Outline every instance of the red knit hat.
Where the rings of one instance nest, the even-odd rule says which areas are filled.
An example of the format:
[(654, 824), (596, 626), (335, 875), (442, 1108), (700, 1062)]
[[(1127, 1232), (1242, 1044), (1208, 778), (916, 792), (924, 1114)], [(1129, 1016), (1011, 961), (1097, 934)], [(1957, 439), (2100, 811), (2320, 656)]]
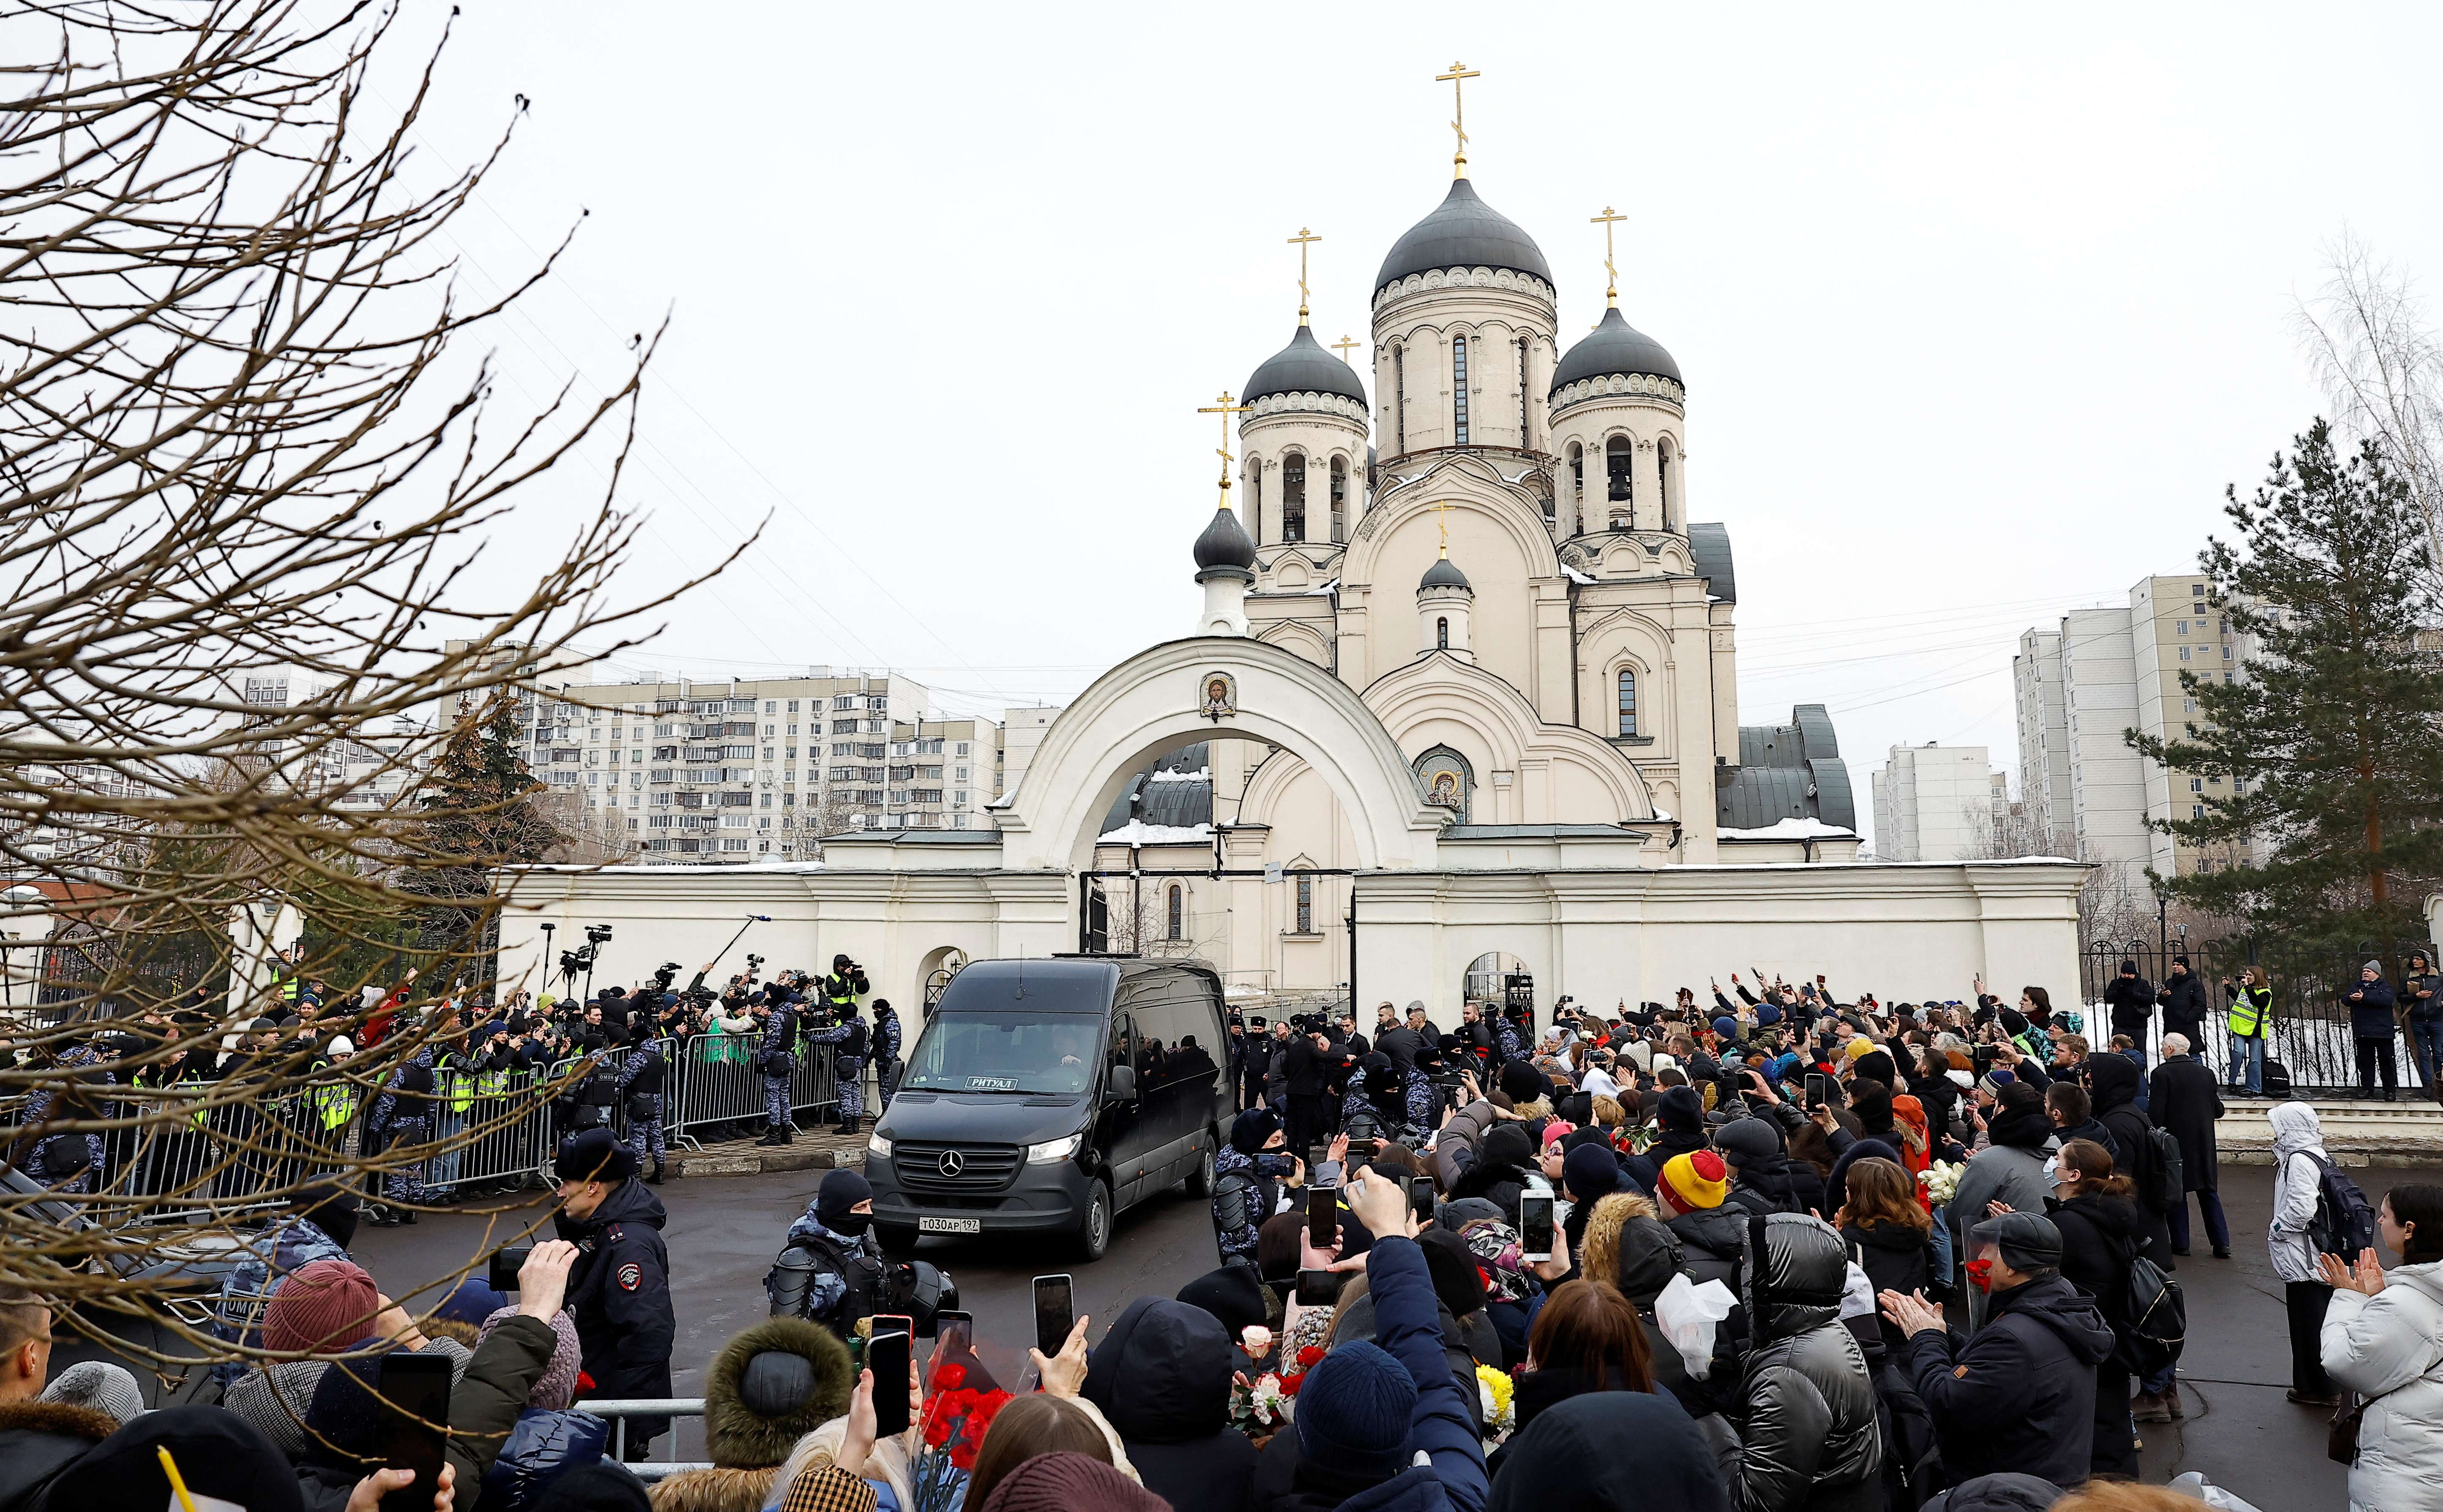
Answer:
[(374, 1281), (364, 1269), (345, 1260), (321, 1260), (307, 1264), (283, 1280), (266, 1311), (262, 1329), (265, 1348), (284, 1352), (340, 1349), (375, 1333), (374, 1318), (380, 1305)]
[(1668, 1189), (1681, 1209), (1699, 1210), (1719, 1208), (1727, 1196), (1727, 1168), (1721, 1156), (1712, 1149), (1700, 1149), (1679, 1155), (1666, 1162), (1660, 1174), (1662, 1187)]

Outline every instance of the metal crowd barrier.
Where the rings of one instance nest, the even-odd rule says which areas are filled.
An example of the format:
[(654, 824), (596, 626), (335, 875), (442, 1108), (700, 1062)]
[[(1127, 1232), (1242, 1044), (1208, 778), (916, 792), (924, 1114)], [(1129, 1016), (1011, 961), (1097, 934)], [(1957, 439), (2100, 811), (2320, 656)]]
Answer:
[[(727, 1123), (760, 1122), (765, 1116), (764, 1078), (753, 1065), (758, 1036), (706, 1033), (689, 1039), (672, 1061), (677, 1092), (666, 1106), (665, 1132), (688, 1146), (701, 1148), (696, 1130)], [(790, 1085), (790, 1106), (793, 1114), (836, 1108), (837, 1098), (831, 1060), (817, 1047), (800, 1047)]]
[[(702, 1416), (706, 1411), (704, 1397), (659, 1399), (582, 1399), (573, 1404), (575, 1409), (613, 1420), (613, 1439), (604, 1459), (625, 1461), (628, 1417), (666, 1417)], [(626, 1468), (647, 1482), (655, 1482), (687, 1470), (709, 1467), (709, 1462), (641, 1462), (626, 1465)]]

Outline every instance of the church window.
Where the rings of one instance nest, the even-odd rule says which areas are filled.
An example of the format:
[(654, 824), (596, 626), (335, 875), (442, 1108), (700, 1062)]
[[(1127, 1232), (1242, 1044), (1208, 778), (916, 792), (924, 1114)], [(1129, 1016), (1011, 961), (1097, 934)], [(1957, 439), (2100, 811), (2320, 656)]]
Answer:
[(1618, 673), (1617, 683), (1618, 694), (1618, 735), (1631, 737), (1638, 735), (1636, 674), (1632, 669), (1624, 668)]
[(1447, 617), (1438, 617), (1436, 626), (1438, 650), (1447, 650), (1449, 645), (1449, 629)]
[(1522, 336), (1516, 341), (1518, 395), (1517, 418), (1520, 448), (1525, 450), (1529, 445), (1529, 345), (1528, 339)]
[(1614, 435), (1606, 442), (1606, 459), (1608, 487), (1607, 499), (1613, 503), (1627, 503), (1633, 500), (1631, 472), (1632, 459), (1632, 444), (1626, 436)]
[(1253, 531), (1254, 544), (1261, 545), (1262, 500), (1261, 474), (1262, 467), (1260, 460), (1251, 458), (1248, 470), (1248, 483), (1250, 490), (1249, 519)]
[(1174, 884), (1169, 887), (1167, 894), (1167, 921), (1166, 939), (1177, 942), (1183, 938), (1184, 919), (1184, 890), (1180, 885)]
[(1345, 524), (1349, 471), (1347, 460), (1336, 455), (1330, 462), (1330, 478), (1331, 541), (1337, 543), (1345, 541)]
[(1662, 518), (1662, 529), (1675, 529), (1675, 523), (1684, 510), (1674, 507), (1679, 503), (1675, 498), (1675, 480), (1673, 474), (1674, 448), (1667, 436), (1658, 443), (1659, 491), (1658, 497)]
[(1541, 506), (1544, 521), (1549, 529), (1554, 527), (1557, 523), (1556, 505), (1553, 499), (1547, 497), (1541, 500)]
[(1313, 933), (1313, 881), (1312, 876), (1302, 876), (1296, 879), (1295, 931), (1301, 934)]
[(1394, 386), (1394, 402), (1393, 413), (1395, 442), (1395, 452), (1405, 452), (1405, 363), (1404, 349), (1395, 346), (1392, 353)]
[(1283, 541), (1293, 543), (1305, 541), (1305, 459), (1301, 453), (1293, 452), (1285, 454), (1282, 461)]
[(1572, 442), (1569, 452), (1570, 483), (1574, 512), (1583, 517), (1585, 477), (1585, 461), (1583, 446)]
[(1467, 340), (1463, 337), (1456, 337), (1453, 341), (1454, 421), (1454, 445), (1469, 445), (1468, 400)]

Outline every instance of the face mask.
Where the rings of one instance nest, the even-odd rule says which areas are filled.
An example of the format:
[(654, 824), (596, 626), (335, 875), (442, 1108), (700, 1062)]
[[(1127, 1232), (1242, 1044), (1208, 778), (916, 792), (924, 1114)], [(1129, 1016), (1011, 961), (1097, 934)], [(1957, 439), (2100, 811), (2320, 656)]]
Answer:
[(855, 1238), (863, 1236), (872, 1225), (872, 1216), (868, 1214), (850, 1213), (842, 1216), (836, 1221), (825, 1226), (843, 1237)]
[(1992, 1282), (1991, 1271), (1994, 1262), (1988, 1257), (1967, 1261), (1964, 1267), (1972, 1283), (1978, 1291), (1990, 1293)]

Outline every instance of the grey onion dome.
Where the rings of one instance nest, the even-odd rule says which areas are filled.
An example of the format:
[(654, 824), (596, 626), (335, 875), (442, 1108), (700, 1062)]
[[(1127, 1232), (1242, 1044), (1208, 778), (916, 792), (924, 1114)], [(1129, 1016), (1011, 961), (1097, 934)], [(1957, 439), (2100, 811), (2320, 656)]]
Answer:
[(1251, 404), (1263, 397), (1298, 393), (1317, 393), (1340, 396), (1365, 407), (1368, 396), (1352, 366), (1326, 349), (1315, 340), (1311, 326), (1299, 324), (1289, 345), (1261, 363), (1247, 381), (1240, 401)]
[(1549, 286), (1554, 283), (1550, 267), (1536, 244), (1517, 226), (1481, 200), (1468, 178), (1455, 178), (1443, 203), (1402, 236), (1390, 250), (1376, 278), (1376, 290), (1417, 273), (1445, 268), (1486, 267), (1532, 274)]
[(1195, 542), (1193, 552), (1196, 565), (1201, 572), (1221, 567), (1226, 568), (1252, 569), (1257, 560), (1255, 544), (1231, 509), (1225, 506), (1218, 509), (1211, 521)]
[(1456, 563), (1445, 557), (1437, 560), (1422, 577), (1419, 586), (1420, 592), (1436, 588), (1456, 588), (1472, 592), (1472, 584)]
[(1681, 376), (1672, 356), (1658, 342), (1628, 325), (1616, 307), (1608, 307), (1595, 329), (1573, 344), (1558, 364), (1550, 387), (1552, 394), (1579, 380), (1601, 376), (1656, 376), (1682, 384)]

